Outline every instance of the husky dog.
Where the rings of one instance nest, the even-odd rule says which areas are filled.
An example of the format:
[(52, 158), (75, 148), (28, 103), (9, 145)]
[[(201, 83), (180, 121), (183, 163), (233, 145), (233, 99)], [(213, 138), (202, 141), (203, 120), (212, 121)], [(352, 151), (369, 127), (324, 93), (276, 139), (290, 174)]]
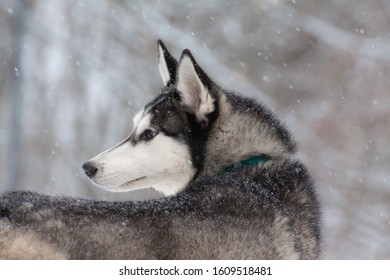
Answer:
[(84, 171), (93, 183), (107, 190), (119, 192), (152, 187), (166, 196), (164, 198), (146, 201), (130, 202), (97, 201), (66, 197), (52, 197), (29, 192), (13, 192), (3, 194), (0, 198), (0, 258), (15, 259), (202, 259), (318, 259), (320, 251), (320, 211), (312, 180), (305, 166), (295, 158), (296, 144), (288, 131), (268, 108), (249, 99), (223, 89), (213, 82), (197, 63), (189, 50), (184, 50), (179, 61), (170, 54), (162, 42), (158, 40), (159, 70), (164, 84), (159, 95), (134, 117), (134, 131), (124, 141), (86, 162), (83, 166)]

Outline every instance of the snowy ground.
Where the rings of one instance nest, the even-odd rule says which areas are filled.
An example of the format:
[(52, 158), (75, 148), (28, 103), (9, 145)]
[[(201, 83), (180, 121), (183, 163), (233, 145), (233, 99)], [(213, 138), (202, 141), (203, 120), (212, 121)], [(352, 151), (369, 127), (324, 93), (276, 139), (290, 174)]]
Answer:
[(323, 209), (324, 259), (390, 259), (390, 92), (390, 7), (387, 0), (357, 1), (268, 0), (256, 1), (167, 1), (17, 1), (5, 0), (0, 2), (0, 191), (13, 188), (34, 190), (45, 193), (112, 199), (137, 199), (137, 194), (110, 195), (95, 188), (84, 178), (80, 166), (86, 160), (118, 142), (130, 132), (132, 115), (157, 93), (161, 84), (157, 66), (156, 39), (162, 39), (177, 57), (183, 48), (190, 48), (199, 62), (219, 84), (239, 91), (269, 105), (287, 124), (300, 143), (300, 156), (309, 167), (315, 179)]

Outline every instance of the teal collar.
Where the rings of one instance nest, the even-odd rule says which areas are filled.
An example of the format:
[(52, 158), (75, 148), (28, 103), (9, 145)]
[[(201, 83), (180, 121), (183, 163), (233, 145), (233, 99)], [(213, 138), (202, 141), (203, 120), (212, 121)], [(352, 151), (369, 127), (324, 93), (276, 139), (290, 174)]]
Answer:
[(229, 166), (224, 169), (224, 172), (229, 172), (238, 169), (242, 169), (248, 167), (256, 166), (258, 164), (263, 162), (267, 162), (269, 159), (269, 157), (265, 155), (261, 155), (259, 156), (255, 156), (249, 157), (249, 158), (239, 162), (233, 164)]

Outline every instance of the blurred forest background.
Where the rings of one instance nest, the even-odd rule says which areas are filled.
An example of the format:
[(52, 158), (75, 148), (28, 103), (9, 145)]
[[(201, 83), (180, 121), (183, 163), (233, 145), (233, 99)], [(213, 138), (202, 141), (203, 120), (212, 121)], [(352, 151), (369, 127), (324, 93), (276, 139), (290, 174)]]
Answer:
[[(105, 199), (136, 199), (145, 194), (137, 192), (113, 195), (98, 189), (86, 179), (81, 169), (82, 163), (126, 137), (132, 128), (132, 116), (157, 94), (162, 83), (158, 72), (156, 40), (162, 38), (170, 51), (178, 57), (184, 48), (190, 48), (199, 62), (217, 83), (268, 104), (293, 132), (300, 146), (300, 157), (309, 167), (315, 179), (323, 209), (324, 259), (390, 259), (390, 21), (389, 0), (340, 0), (154, 1), (97, 0), (29, 1), (1, 0), (0, 8), (0, 192), (19, 189), (30, 190), (53, 195), (66, 195)], [(145, 195), (153, 198), (156, 194), (150, 191)]]

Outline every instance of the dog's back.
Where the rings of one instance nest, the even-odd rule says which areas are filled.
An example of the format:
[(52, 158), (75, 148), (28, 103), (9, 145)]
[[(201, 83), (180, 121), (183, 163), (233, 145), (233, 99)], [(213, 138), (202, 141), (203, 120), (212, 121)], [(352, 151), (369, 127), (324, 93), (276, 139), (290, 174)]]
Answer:
[(16, 192), (3, 195), (0, 199), (1, 222), (0, 227), (0, 258), (24, 259), (39, 258), (104, 259), (314, 259), (319, 257), (319, 240), (320, 236), (318, 220), (319, 216), (317, 201), (312, 188), (312, 182), (305, 168), (298, 162), (282, 160), (265, 165), (261, 169), (251, 168), (229, 172), (195, 181), (189, 188), (176, 196), (152, 201), (132, 202), (108, 202), (69, 198), (57, 198), (27, 192)]

